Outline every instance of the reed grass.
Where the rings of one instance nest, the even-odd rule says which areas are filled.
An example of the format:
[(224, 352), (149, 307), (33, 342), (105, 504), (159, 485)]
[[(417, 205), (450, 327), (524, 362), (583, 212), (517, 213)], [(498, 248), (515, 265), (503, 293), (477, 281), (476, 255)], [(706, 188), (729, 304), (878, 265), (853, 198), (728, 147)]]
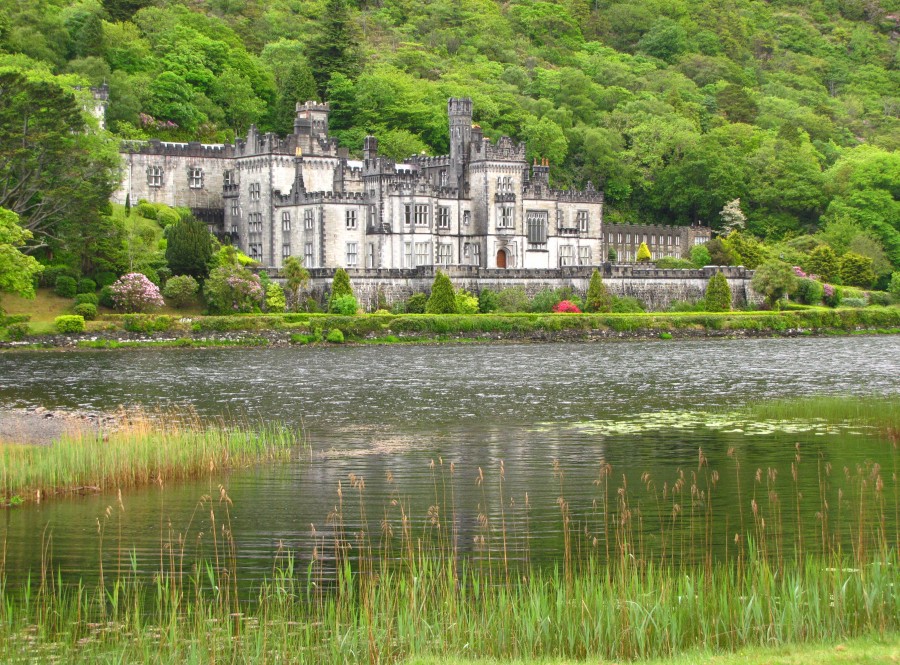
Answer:
[(120, 413), (117, 427), (109, 431), (82, 430), (67, 434), (49, 446), (0, 444), (0, 495), (8, 502), (14, 498), (38, 501), (53, 494), (116, 489), (169, 482), (251, 465), (262, 461), (288, 459), (304, 446), (304, 434), (277, 424), (225, 423), (205, 423), (195, 414), (185, 412), (149, 413), (137, 411), (130, 414)]
[[(280, 545), (272, 552), (271, 571), (261, 583), (239, 584), (238, 542), (232, 526), (233, 505), (225, 488), (200, 500), (196, 514), (207, 516), (180, 533), (168, 532), (155, 564), (141, 560), (115, 537), (117, 521), (127, 519), (121, 499), (98, 519), (99, 557), (94, 583), (63, 583), (48, 554), (35, 578), (16, 588), (0, 587), (0, 659), (57, 657), (67, 662), (208, 662), (395, 663), (411, 658), (629, 660), (670, 657), (702, 650), (725, 653), (770, 646), (839, 641), (865, 635), (896, 635), (900, 628), (900, 562), (898, 558), (897, 479), (875, 463), (832, 473), (830, 467), (808, 463), (798, 446), (790, 480), (760, 469), (738, 504), (747, 506), (740, 520), (724, 521), (729, 547), (721, 553), (713, 526), (717, 486), (741, 466), (735, 451), (728, 452), (734, 468), (711, 469), (701, 449), (695, 467), (678, 470), (676, 482), (658, 484), (647, 473), (632, 487), (605, 462), (598, 466), (592, 509), (583, 514), (568, 503), (566, 473), (556, 464), (552, 480), (559, 488), (557, 524), (541, 527), (556, 529), (564, 546), (557, 561), (542, 565), (532, 560), (529, 499), (510, 492), (502, 463), (492, 472), (479, 471), (471, 486), (462, 488), (480, 498), (474, 531), (457, 511), (455, 467), (436, 460), (431, 465), (433, 496), (415, 510), (397, 487), (375, 513), (366, 498), (366, 480), (354, 474), (338, 486), (335, 505), (306, 553)], [(819, 479), (819, 496), (801, 497), (820, 505), (814, 539), (801, 527), (799, 480), (807, 473)], [(663, 525), (651, 544), (643, 526), (651, 513)], [(117, 549), (116, 570), (103, 569), (103, 548)], [(185, 543), (204, 541), (203, 556), (186, 554)], [(779, 496), (786, 485), (796, 494)]]
[(768, 400), (747, 405), (741, 414), (759, 420), (815, 420), (835, 424), (855, 424), (873, 427), (894, 436), (900, 436), (900, 400), (897, 396), (887, 397), (868, 397), (864, 399), (844, 396), (822, 396), (813, 398), (796, 398)]

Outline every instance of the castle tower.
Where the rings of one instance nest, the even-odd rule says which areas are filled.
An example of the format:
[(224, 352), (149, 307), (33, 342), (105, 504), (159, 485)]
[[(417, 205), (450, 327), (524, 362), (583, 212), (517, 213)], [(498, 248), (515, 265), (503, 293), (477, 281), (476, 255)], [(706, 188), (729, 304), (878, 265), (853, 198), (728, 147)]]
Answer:
[(296, 114), (294, 124), (294, 133), (297, 140), (297, 145), (301, 148), (303, 155), (318, 155), (322, 150), (321, 146), (328, 143), (328, 121), (330, 109), (328, 103), (321, 103), (313, 101), (298, 102), (296, 106)]
[(469, 151), (472, 135), (472, 100), (468, 98), (449, 98), (448, 103), (448, 109), (450, 138), (451, 180), (453, 185), (459, 187), (461, 192), (464, 188), (463, 180), (469, 156)]

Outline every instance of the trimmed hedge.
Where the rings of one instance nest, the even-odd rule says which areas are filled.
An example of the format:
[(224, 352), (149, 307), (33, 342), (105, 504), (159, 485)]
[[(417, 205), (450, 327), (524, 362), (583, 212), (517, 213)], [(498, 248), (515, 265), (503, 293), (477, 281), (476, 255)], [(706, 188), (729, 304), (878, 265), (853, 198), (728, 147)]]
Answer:
[(97, 318), (97, 305), (86, 302), (84, 303), (76, 304), (73, 308), (73, 313), (82, 316), (85, 320), (90, 321)]
[(64, 315), (55, 318), (54, 323), (58, 331), (63, 334), (78, 333), (84, 332), (86, 328), (84, 317), (79, 315)]

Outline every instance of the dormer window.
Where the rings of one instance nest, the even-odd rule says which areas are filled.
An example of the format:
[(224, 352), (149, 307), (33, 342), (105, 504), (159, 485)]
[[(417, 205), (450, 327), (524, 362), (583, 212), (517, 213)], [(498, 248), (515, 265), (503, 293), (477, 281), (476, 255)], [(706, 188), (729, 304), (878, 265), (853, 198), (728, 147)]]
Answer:
[(163, 177), (164, 173), (162, 167), (158, 166), (152, 166), (147, 169), (148, 186), (157, 188), (163, 186)]

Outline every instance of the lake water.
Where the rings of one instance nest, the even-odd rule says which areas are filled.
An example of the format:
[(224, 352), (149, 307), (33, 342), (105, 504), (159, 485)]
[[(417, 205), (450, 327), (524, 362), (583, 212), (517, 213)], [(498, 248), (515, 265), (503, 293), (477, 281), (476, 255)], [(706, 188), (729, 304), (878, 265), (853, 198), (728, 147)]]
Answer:
[[(709, 470), (719, 471), (708, 538), (718, 553), (728, 545), (754, 494), (775, 519), (769, 490), (780, 493), (785, 515), (792, 515), (799, 495), (800, 525), (812, 547), (822, 529), (816, 515), (822, 494), (838, 507), (837, 492), (850, 496), (854, 480), (876, 463), (889, 470), (896, 461), (896, 449), (870, 432), (812, 424), (763, 426), (696, 414), (722, 412), (767, 398), (828, 395), (877, 395), (900, 399), (900, 341), (896, 336), (831, 338), (610, 343), (140, 351), (0, 354), (0, 404), (92, 409), (192, 407), (202, 416), (283, 422), (306, 430), (312, 451), (300, 460), (231, 473), (227, 476), (125, 492), (122, 513), (113, 495), (62, 498), (2, 512), (7, 574), (14, 581), (40, 566), (42, 542), (51, 546), (53, 564), (68, 578), (92, 574), (99, 549), (98, 521), (105, 525), (103, 553), (110, 564), (125, 552), (135, 552), (143, 570), (154, 570), (169, 539), (183, 533), (187, 551), (209, 542), (209, 510), (197, 506), (204, 494), (218, 498), (222, 484), (233, 502), (229, 510), (243, 580), (271, 573), (273, 556), (281, 548), (305, 562), (334, 530), (327, 517), (339, 506), (338, 484), (343, 486), (342, 518), (348, 534), (365, 530), (374, 540), (406, 510), (417, 532), (434, 534), (436, 524), (451, 531), (460, 552), (479, 558), (499, 550), (503, 531), (509, 558), (553, 562), (561, 555), (561, 496), (565, 498), (578, 552), (602, 547), (609, 535), (600, 470), (610, 464), (607, 495), (614, 507), (617, 487), (627, 482), (642, 548), (652, 551), (671, 515), (671, 489), (681, 473), (700, 490), (709, 491)], [(784, 516), (779, 522), (789, 543), (799, 522)], [(685, 515), (699, 503), (685, 491), (678, 508)], [(827, 529), (840, 535), (842, 517), (835, 507)], [(790, 475), (799, 443), (801, 459), (798, 483)], [(701, 447), (709, 465), (694, 479)], [(669, 505), (654, 505), (665, 486)], [(771, 468), (777, 476), (768, 489), (765, 478)], [(887, 528), (898, 528), (889, 514)], [(825, 464), (835, 470), (825, 479)], [(696, 556), (690, 547), (680, 556)]]

